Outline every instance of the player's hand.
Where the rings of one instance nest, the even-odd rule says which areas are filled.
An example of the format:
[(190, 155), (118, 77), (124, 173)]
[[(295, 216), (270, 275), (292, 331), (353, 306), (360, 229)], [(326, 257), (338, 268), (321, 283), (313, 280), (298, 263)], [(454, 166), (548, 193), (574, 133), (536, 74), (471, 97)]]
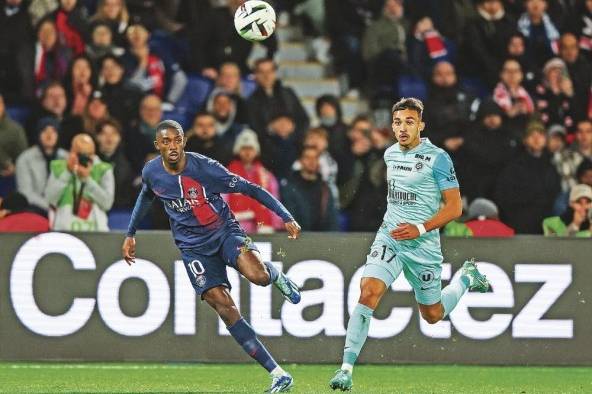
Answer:
[(390, 232), (390, 234), (394, 239), (398, 241), (403, 240), (409, 240), (417, 238), (420, 235), (419, 230), (415, 225), (407, 223), (400, 223), (398, 227)]
[(123, 257), (130, 267), (135, 261), (135, 256), (136, 242), (134, 237), (126, 237), (123, 244), (122, 249), (122, 253)]
[(285, 223), (285, 228), (289, 235), (288, 238), (291, 239), (296, 239), (300, 236), (301, 229), (300, 225), (294, 220), (293, 221)]

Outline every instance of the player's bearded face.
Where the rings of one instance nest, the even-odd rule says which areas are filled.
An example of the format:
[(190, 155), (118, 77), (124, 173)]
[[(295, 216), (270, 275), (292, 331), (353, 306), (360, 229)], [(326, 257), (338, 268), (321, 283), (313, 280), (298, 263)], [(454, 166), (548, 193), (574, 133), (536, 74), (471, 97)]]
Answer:
[(402, 147), (408, 147), (412, 148), (418, 144), (420, 139), (420, 132), (424, 129), (425, 125), (419, 118), (417, 111), (406, 109), (404, 110), (396, 111), (393, 115), (393, 121), (392, 125), (393, 131), (397, 140)]
[(160, 132), (157, 137), (155, 144), (161, 155), (169, 164), (176, 164), (181, 160), (184, 150), (185, 143), (186, 141), (183, 134), (173, 129), (168, 129)]

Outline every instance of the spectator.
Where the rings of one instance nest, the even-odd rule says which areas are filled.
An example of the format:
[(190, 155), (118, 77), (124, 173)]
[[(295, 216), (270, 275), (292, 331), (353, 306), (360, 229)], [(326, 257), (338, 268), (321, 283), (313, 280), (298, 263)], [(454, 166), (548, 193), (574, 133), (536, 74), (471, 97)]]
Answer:
[(536, 81), (539, 81), (541, 76), (540, 73), (541, 69), (536, 67), (531, 58), (526, 55), (526, 44), (524, 36), (520, 32), (515, 32), (509, 39), (507, 47), (507, 58), (513, 59), (519, 62), (523, 71), (524, 77), (524, 84), (528, 91), (529, 90), (533, 89)]
[(60, 41), (71, 50), (74, 55), (81, 55), (84, 51), (85, 47), (84, 40), (84, 36), (86, 33), (87, 21), (88, 17), (86, 8), (77, 0), (60, 0), (60, 6), (53, 14), (53, 18), (56, 22), (57, 29), (59, 34)]
[(390, 93), (386, 97), (391, 98), (394, 84), (397, 79), (397, 75), (406, 68), (407, 58), (406, 39), (407, 21), (403, 18), (404, 10), (402, 0), (386, 0), (384, 5), (381, 17), (370, 24), (363, 35), (362, 46), (362, 53), (368, 72), (371, 89)]
[(96, 12), (91, 19), (91, 21), (100, 21), (108, 24), (113, 34), (113, 41), (118, 47), (125, 47), (125, 32), (129, 24), (129, 14), (124, 0), (99, 0), (98, 3)]
[(4, 99), (2, 95), (0, 95), (0, 177), (10, 177), (14, 175), (15, 171), (15, 163), (18, 157), (27, 147), (27, 138), (25, 132), (21, 126), (12, 120), (6, 110)]
[(518, 29), (522, 35), (526, 37), (526, 53), (527, 57), (533, 60), (535, 65), (540, 68), (552, 57), (558, 53), (558, 49), (559, 33), (554, 23), (546, 12), (548, 4), (546, 0), (525, 0), (526, 12), (522, 14), (518, 21)]
[(358, 89), (362, 86), (365, 76), (364, 63), (362, 59), (362, 39), (367, 26), (372, 18), (380, 13), (382, 4), (378, 2), (351, 0), (325, 0), (325, 21), (328, 35), (331, 42), (331, 51), (337, 73), (345, 75), (347, 85), (344, 90), (352, 97), (359, 95)]
[(94, 136), (95, 134), (97, 124), (104, 120), (111, 119), (105, 100), (101, 91), (95, 90), (91, 94), (82, 115), (74, 115), (67, 118), (62, 122), (60, 137), (60, 146), (69, 150), (72, 138), (81, 132)]
[(577, 123), (575, 136), (576, 136), (574, 144), (572, 148), (576, 152), (584, 158), (592, 160), (592, 120), (585, 119)]
[(566, 140), (567, 132), (564, 126), (560, 125), (553, 125), (549, 127), (547, 135), (547, 149), (552, 156), (552, 163), (555, 167), (561, 179), (561, 186), (562, 192), (568, 191), (575, 183), (575, 173), (578, 164), (579, 166), (580, 159), (574, 161), (573, 152), (567, 149)]
[(592, 1), (588, 0), (580, 2), (580, 8), (578, 12), (577, 11), (578, 19), (576, 25), (576, 35), (579, 36), (579, 46), (586, 57), (589, 61), (592, 61), (592, 29), (589, 27), (592, 26)]
[(303, 230), (310, 231), (337, 231), (337, 213), (332, 195), (328, 185), (322, 178), (319, 172), (319, 152), (313, 147), (304, 146), (299, 158), (301, 169), (288, 178), (281, 181), (281, 190), (282, 200), (284, 204), (301, 226)]
[(138, 116), (138, 109), (142, 95), (141, 91), (124, 79), (124, 74), (125, 70), (121, 59), (112, 55), (107, 55), (102, 59), (100, 76), (103, 81), (103, 85), (101, 89), (108, 107), (109, 113), (119, 121), (123, 127), (128, 127)]
[(560, 124), (569, 129), (573, 127), (574, 123), (572, 115), (572, 100), (574, 93), (573, 85), (568, 73), (565, 63), (560, 58), (553, 58), (546, 63), (543, 69), (543, 79), (541, 83), (536, 86), (534, 97), (535, 106), (540, 115), (542, 121), (545, 125)]
[(102, 58), (107, 55), (121, 56), (126, 52), (123, 48), (114, 44), (113, 39), (113, 33), (108, 23), (101, 21), (94, 21), (91, 26), (90, 42), (87, 43), (85, 51), (95, 66), (99, 66)]
[[(228, 166), (229, 171), (240, 176), (270, 192), (274, 197), (279, 198), (279, 186), (277, 181), (273, 174), (264, 167), (258, 158), (260, 154), (260, 146), (255, 132), (246, 128), (238, 136), (234, 144), (233, 151), (235, 159), (230, 162)], [(277, 219), (273, 213), (254, 200), (246, 196), (239, 194), (228, 194), (227, 199), (230, 207), (241, 226), (248, 234), (259, 233), (271, 233), (278, 229), (282, 229), (282, 221)]]
[(219, 91), (208, 105), (208, 111), (213, 115), (216, 120), (216, 133), (220, 136), (225, 137), (225, 141), (232, 145), (239, 133), (243, 130), (243, 126), (241, 120), (237, 119), (237, 104), (231, 94)]
[[(102, 162), (111, 164), (113, 168), (115, 187), (115, 193), (113, 205), (113, 209), (130, 209), (133, 207), (138, 190), (134, 186), (134, 181), (136, 177), (129, 161), (125, 155), (121, 146), (122, 136), (121, 126), (115, 120), (106, 120), (98, 124), (96, 130), (97, 152), (98, 156)], [(129, 144), (133, 144), (132, 140)]]
[[(586, 184), (592, 187), (592, 160), (587, 159), (583, 159), (579, 164), (575, 170), (575, 176), (571, 180), (570, 184), (574, 185), (579, 184)], [(559, 195), (555, 201), (553, 209), (553, 215), (562, 215), (568, 209), (569, 203), (569, 190), (565, 190)], [(569, 155), (568, 158), (572, 158)]]
[(501, 209), (501, 219), (520, 234), (542, 234), (541, 221), (550, 214), (555, 200), (560, 191), (560, 181), (557, 173), (550, 160), (550, 156), (546, 150), (546, 132), (543, 124), (535, 121), (528, 125), (524, 139), (524, 150), (502, 170), (497, 182), (496, 193), (496, 201)]
[(254, 69), (257, 88), (247, 102), (249, 117), (249, 123), (257, 133), (261, 141), (267, 130), (266, 128), (274, 116), (281, 114), (285, 114), (291, 117), (295, 124), (297, 134), (301, 135), (308, 129), (309, 123), (308, 116), (299, 99), (292, 89), (288, 87), (284, 87), (281, 82), (277, 77), (277, 71), (276, 66), (271, 59), (258, 59), (255, 64)]
[(495, 88), (493, 92), (493, 97), (495, 101), (502, 109), (508, 120), (508, 125), (512, 130), (515, 137), (520, 138), (530, 115), (534, 112), (534, 104), (532, 98), (522, 84), (523, 80), (523, 74), (520, 64), (515, 60), (509, 59), (504, 62), (500, 75), (500, 81)]
[(94, 73), (92, 62), (88, 56), (84, 55), (80, 55), (75, 58), (72, 61), (65, 79), (65, 89), (67, 94), (69, 105), (69, 113), (72, 115), (82, 115), (89, 101), (91, 93), (96, 85), (96, 76)]
[[(228, 0), (226, 6), (212, 8), (203, 11), (204, 15), (198, 18), (199, 22), (195, 20), (191, 20), (188, 31), (190, 48), (191, 46), (190, 59), (193, 71), (200, 73), (206, 77), (215, 80), (217, 76), (217, 70), (224, 62), (232, 62), (238, 65), (243, 75), (248, 74), (250, 70), (247, 64), (247, 60), (253, 46), (253, 43), (243, 39), (231, 28), (227, 28), (233, 26), (233, 19), (236, 9), (242, 4), (243, 0)], [(267, 48), (267, 57), (272, 59), (277, 47), (277, 40), (276, 35), (272, 35), (261, 43)]]
[(499, 214), (498, 209), (493, 201), (483, 198), (477, 198), (469, 205), (468, 214), (468, 220), (463, 223), (455, 221), (451, 222), (445, 226), (444, 231), (445, 235), (450, 236), (481, 237), (514, 237), (515, 231), (499, 220)]
[(234, 102), (236, 107), (236, 118), (238, 123), (247, 123), (248, 119), (248, 112), (246, 100), (247, 95), (243, 88), (240, 78), (240, 70), (235, 63), (223, 63), (220, 67), (215, 87), (210, 94), (207, 101), (207, 107), (208, 111), (212, 111), (214, 98), (220, 93), (228, 94)]
[[(322, 179), (326, 182), (330, 189), (336, 208), (338, 208), (339, 198), (339, 194), (337, 185), (338, 165), (328, 150), (329, 143), (327, 131), (322, 128), (311, 128), (305, 135), (303, 143), (303, 146), (316, 148), (319, 153), (319, 172)], [(295, 171), (301, 170), (301, 160), (296, 160), (291, 168)]]
[(347, 136), (347, 126), (343, 120), (343, 115), (341, 105), (338, 98), (332, 95), (327, 94), (317, 98), (315, 105), (315, 111), (321, 127), (327, 131), (328, 135), (328, 153), (337, 161), (337, 166), (340, 170), (338, 173), (337, 183), (340, 184), (345, 181), (344, 175), (341, 171), (347, 167), (352, 158), (349, 145), (349, 140)]
[(28, 207), (27, 199), (21, 194), (17, 192), (13, 192), (4, 199), (0, 198), (0, 233), (31, 232), (45, 232), (49, 231), (49, 221), (44, 217), (35, 213), (27, 211)]
[[(573, 112), (574, 121), (577, 122), (587, 117), (587, 108), (591, 98), (592, 76), (592, 64), (585, 57), (581, 55), (578, 46), (577, 37), (571, 33), (566, 33), (561, 36), (559, 49), (561, 58), (565, 63), (571, 80), (575, 82), (573, 88)], [(592, 18), (589, 25), (592, 26)]]
[(545, 236), (565, 236), (588, 237), (592, 237), (592, 229), (591, 225), (592, 221), (591, 211), (592, 205), (592, 187), (585, 184), (578, 184), (572, 188), (569, 194), (569, 206), (567, 210), (559, 216), (547, 217), (542, 223)]
[(126, 57), (127, 63), (127, 68), (130, 82), (136, 86), (145, 93), (154, 93), (162, 99), (165, 93), (165, 68), (163, 62), (158, 56), (151, 52), (148, 43), (150, 35), (146, 27), (140, 24), (134, 24), (128, 27), (126, 34), (129, 46), (129, 53)]
[(497, 179), (504, 165), (510, 161), (515, 155), (516, 142), (512, 137), (510, 132), (503, 123), (503, 113), (500, 107), (491, 99), (486, 99), (480, 104), (475, 123), (469, 126), (464, 138), (464, 142), (455, 158), (459, 164), (456, 168), (457, 174), (462, 183), (462, 192), (470, 201), (478, 197), (493, 199)]
[(48, 178), (50, 165), (51, 161), (58, 159), (65, 159), (69, 153), (63, 149), (58, 147), (58, 139), (60, 128), (59, 122), (54, 118), (51, 117), (41, 118), (37, 125), (38, 135), (35, 145), (25, 150), (18, 158), (16, 162), (16, 178), (17, 190), (27, 198), (29, 204), (33, 207), (40, 213), (47, 215), (49, 205), (44, 193)]
[(39, 119), (49, 116), (55, 117), (60, 122), (64, 121), (67, 105), (67, 99), (64, 87), (60, 82), (51, 82), (46, 86), (42, 92), (39, 105), (35, 108), (33, 110), (27, 121), (26, 131), (29, 145), (32, 145), (36, 143), (37, 133), (36, 126)]
[(268, 133), (261, 138), (262, 152), (262, 163), (279, 179), (286, 177), (291, 173), (291, 166), (298, 157), (300, 144), (301, 146), (302, 137), (296, 130), (296, 125), (293, 118), (286, 114), (279, 114), (271, 119), (267, 127)]
[(42, 87), (50, 81), (56, 80), (61, 81), (66, 74), (69, 63), (72, 55), (70, 49), (62, 45), (59, 40), (56, 24), (53, 19), (46, 17), (40, 21), (37, 27), (37, 41), (31, 54), (33, 67), (31, 75), (33, 76), (37, 87)]
[(8, 105), (21, 104), (33, 100), (34, 95), (33, 78), (25, 71), (33, 68), (31, 56), (29, 54), (32, 46), (33, 28), (27, 10), (28, 3), (22, 0), (13, 0), (9, 2), (2, 2), (0, 9), (0, 51), (0, 91)]
[(516, 30), (514, 20), (505, 12), (504, 5), (501, 0), (477, 0), (478, 17), (468, 23), (464, 37), (471, 37), (461, 43), (460, 57), (459, 61), (462, 65), (461, 74), (479, 78), (489, 87), (495, 86), (502, 65), (507, 55), (507, 44), (509, 39)]
[(49, 203), (55, 210), (55, 217), (51, 226), (52, 230), (61, 231), (108, 231), (107, 212), (113, 204), (115, 187), (112, 164), (102, 162), (95, 154), (95, 145), (91, 137), (85, 134), (81, 134), (74, 137), (70, 153), (66, 160), (53, 160), (50, 165), (50, 174), (45, 191), (45, 195)]
[(474, 104), (476, 98), (460, 86), (454, 66), (450, 62), (443, 61), (437, 63), (434, 67), (426, 107), (425, 120), (428, 131), (427, 135), (433, 143), (444, 148), (451, 153), (456, 152), (463, 144), (463, 134), (470, 122)]
[(195, 117), (192, 129), (188, 132), (187, 137), (186, 150), (190, 152), (196, 152), (216, 160), (225, 165), (229, 163), (232, 158), (232, 150), (233, 144), (223, 142), (223, 138), (216, 133), (216, 121), (212, 114), (205, 112), (199, 112)]
[(385, 196), (387, 192), (386, 175), (386, 168), (383, 158), (384, 152), (373, 149), (370, 137), (372, 125), (367, 119), (359, 118), (352, 125), (349, 135), (351, 142), (351, 151), (353, 155), (351, 174), (345, 183), (339, 186), (340, 208), (349, 216), (349, 231), (374, 231), (379, 227), (386, 208), (386, 201)]
[(163, 113), (162, 108), (162, 101), (157, 95), (147, 95), (142, 100), (140, 106), (140, 119), (136, 121), (124, 140), (128, 142), (125, 147), (126, 155), (130, 160), (135, 170), (140, 172), (146, 160), (147, 155), (155, 152), (154, 143), (156, 130), (156, 126), (161, 122)]
[(450, 61), (451, 59), (447, 43), (438, 30), (435, 29), (431, 18), (426, 16), (418, 20), (415, 24), (412, 30), (413, 34), (410, 38), (409, 63), (411, 68), (426, 80), (430, 78), (434, 64), (443, 61)]

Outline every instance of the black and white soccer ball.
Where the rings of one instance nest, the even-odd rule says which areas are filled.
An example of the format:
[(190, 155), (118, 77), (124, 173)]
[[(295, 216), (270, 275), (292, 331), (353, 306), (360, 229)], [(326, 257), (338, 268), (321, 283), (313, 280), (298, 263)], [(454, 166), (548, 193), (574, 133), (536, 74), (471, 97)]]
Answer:
[(239, 35), (245, 39), (251, 41), (263, 41), (272, 35), (275, 29), (276, 23), (276, 16), (275, 11), (271, 5), (264, 1), (258, 0), (248, 0), (236, 10), (234, 17), (234, 22), (235, 28)]

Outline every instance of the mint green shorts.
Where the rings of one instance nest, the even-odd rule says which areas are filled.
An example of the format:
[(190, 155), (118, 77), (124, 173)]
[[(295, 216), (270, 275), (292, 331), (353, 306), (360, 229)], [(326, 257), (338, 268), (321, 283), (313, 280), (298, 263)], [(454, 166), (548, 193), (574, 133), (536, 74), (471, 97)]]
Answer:
[(402, 272), (414, 291), (417, 302), (424, 305), (432, 305), (441, 301), (441, 268), (443, 257), (440, 249), (427, 246), (415, 248), (402, 247), (400, 243), (395, 240), (383, 231), (379, 231), (369, 251), (362, 277), (376, 278), (384, 282), (388, 289)]

